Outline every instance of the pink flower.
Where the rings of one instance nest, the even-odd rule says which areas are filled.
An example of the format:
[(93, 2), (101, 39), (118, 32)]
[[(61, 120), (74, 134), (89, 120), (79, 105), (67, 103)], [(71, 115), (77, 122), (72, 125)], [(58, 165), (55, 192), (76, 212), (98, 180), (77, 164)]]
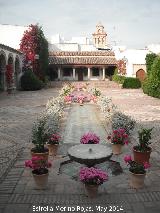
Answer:
[(114, 130), (113, 133), (116, 134), (119, 132), (116, 130)]
[(143, 164), (145, 169), (147, 169), (151, 167), (151, 166), (148, 162), (144, 162), (144, 164)]
[(132, 159), (131, 155), (127, 155), (124, 157), (124, 161), (127, 163), (130, 161), (132, 161)]
[(127, 141), (125, 141), (125, 143), (127, 146), (129, 142)]

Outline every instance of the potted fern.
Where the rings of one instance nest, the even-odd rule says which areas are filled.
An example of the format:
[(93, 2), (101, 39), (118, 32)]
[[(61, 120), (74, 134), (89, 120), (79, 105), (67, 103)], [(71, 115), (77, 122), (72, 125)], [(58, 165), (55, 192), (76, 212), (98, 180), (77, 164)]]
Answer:
[(134, 161), (138, 162), (139, 163), (149, 162), (151, 151), (152, 153), (152, 149), (149, 145), (151, 144), (151, 133), (153, 128), (148, 129), (144, 128), (138, 131), (139, 144), (133, 147)]

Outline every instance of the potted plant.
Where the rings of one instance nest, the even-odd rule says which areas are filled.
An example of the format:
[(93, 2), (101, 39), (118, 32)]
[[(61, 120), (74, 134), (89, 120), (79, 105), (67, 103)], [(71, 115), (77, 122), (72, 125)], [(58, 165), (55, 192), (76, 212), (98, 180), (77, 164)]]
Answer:
[(130, 185), (133, 189), (134, 188), (138, 189), (143, 187), (144, 186), (144, 182), (146, 173), (146, 171), (150, 166), (148, 162), (140, 163), (138, 163), (132, 160), (132, 157), (130, 155), (126, 155), (124, 158), (124, 161), (130, 166), (129, 169), (131, 175), (130, 176)]
[(81, 136), (80, 143), (85, 144), (99, 144), (100, 140), (100, 139), (95, 133), (87, 132), (89, 133), (85, 133), (82, 137)]
[(32, 169), (32, 173), (36, 186), (37, 189), (45, 189), (47, 185), (48, 181), (48, 175), (49, 173), (48, 168), (52, 167), (51, 166), (51, 163), (47, 161), (46, 160), (44, 157), (35, 156), (30, 160), (25, 161), (25, 166), (30, 168)]
[(31, 155), (34, 156), (41, 156), (45, 157), (46, 160), (48, 160), (48, 157), (49, 151), (47, 147), (45, 147), (46, 141), (46, 137), (44, 127), (46, 122), (46, 118), (45, 115), (42, 114), (37, 120), (34, 124), (32, 130), (32, 142), (34, 145), (34, 146), (31, 150)]
[(84, 96), (83, 95), (79, 95), (77, 98), (77, 102), (81, 105), (79, 106), (83, 106)]
[(93, 167), (87, 168), (89, 167), (84, 167), (82, 168), (81, 168), (79, 173), (80, 179), (81, 182), (84, 183), (85, 188), (86, 192), (87, 195), (91, 198), (93, 198), (97, 196), (98, 188), (99, 185), (104, 184), (102, 183), (108, 180), (108, 176), (107, 173), (99, 169)]
[(151, 132), (153, 128), (148, 129), (144, 128), (138, 131), (139, 144), (133, 147), (134, 161), (141, 163), (145, 162), (149, 162), (150, 156), (152, 150), (150, 146), (148, 146), (152, 143), (150, 142), (151, 138)]
[(54, 157), (57, 153), (58, 148), (59, 144), (59, 141), (61, 137), (57, 134), (52, 134), (47, 143), (48, 149), (49, 147), (49, 155), (54, 155)]
[(128, 134), (126, 134), (125, 129), (121, 128), (117, 128), (119, 129), (113, 130), (112, 134), (107, 137), (108, 140), (111, 140), (113, 154), (117, 154), (116, 155), (121, 153), (122, 151), (122, 147), (124, 144), (128, 145)]

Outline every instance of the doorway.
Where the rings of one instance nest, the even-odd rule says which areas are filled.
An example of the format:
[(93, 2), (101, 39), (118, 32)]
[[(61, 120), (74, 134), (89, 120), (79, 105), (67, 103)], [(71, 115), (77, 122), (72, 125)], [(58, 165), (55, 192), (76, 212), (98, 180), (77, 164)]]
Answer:
[(77, 69), (76, 69), (78, 76), (78, 81), (83, 81), (83, 69), (79, 68)]

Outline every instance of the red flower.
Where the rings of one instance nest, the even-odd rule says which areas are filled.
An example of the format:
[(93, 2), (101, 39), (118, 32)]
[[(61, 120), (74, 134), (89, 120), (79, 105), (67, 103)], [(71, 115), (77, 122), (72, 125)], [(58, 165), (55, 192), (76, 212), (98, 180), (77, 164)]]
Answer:
[(109, 141), (111, 138), (110, 134), (107, 138)]

